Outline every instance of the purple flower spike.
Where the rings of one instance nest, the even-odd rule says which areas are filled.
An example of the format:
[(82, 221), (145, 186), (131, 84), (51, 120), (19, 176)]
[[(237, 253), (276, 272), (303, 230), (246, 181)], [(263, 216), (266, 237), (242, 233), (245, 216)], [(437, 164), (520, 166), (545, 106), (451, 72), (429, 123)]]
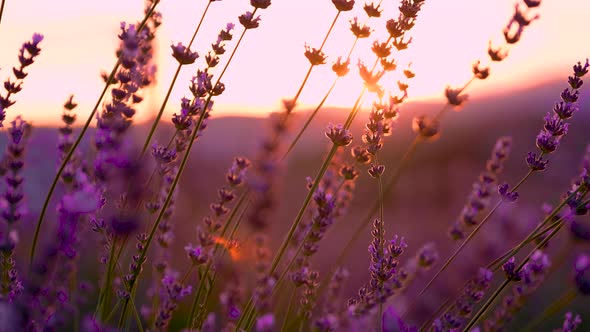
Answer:
[(522, 274), (519, 270), (518, 272), (515, 262), (515, 258), (511, 257), (507, 262), (503, 264), (502, 268), (505, 273), (507, 279), (511, 281), (520, 281), (522, 278)]
[(346, 146), (351, 143), (353, 138), (351, 133), (347, 130), (341, 125), (337, 125), (329, 124), (327, 128), (326, 135), (332, 141), (334, 145), (339, 146)]
[(355, 2), (354, 0), (331, 0), (338, 11), (349, 11), (353, 9)]
[(268, 8), (271, 4), (271, 0), (251, 0), (250, 3), (253, 7), (260, 9), (264, 9)]
[(514, 202), (518, 199), (519, 195), (518, 192), (512, 191), (509, 190), (509, 185), (506, 183), (503, 184), (498, 186), (498, 192), (504, 201), (509, 202)]
[(581, 77), (588, 73), (590, 65), (589, 60), (590, 59), (586, 59), (586, 61), (584, 65), (580, 62), (573, 66), (574, 74), (575, 76), (580, 77)]
[(180, 43), (176, 44), (178, 45), (171, 45), (171, 48), (173, 52), (172, 55), (181, 65), (188, 65), (194, 63), (195, 61), (198, 57), (199, 56), (197, 52), (193, 52), (187, 47), (186, 47)]
[(417, 328), (409, 325), (405, 323), (392, 306), (388, 306), (383, 314), (382, 319), (383, 332), (417, 332), (418, 330)]
[(260, 17), (261, 16), (254, 17), (253, 13), (248, 11), (244, 14), (240, 15), (238, 19), (239, 19), (240, 24), (242, 24), (245, 29), (254, 29), (259, 27)]
[(577, 329), (578, 327), (582, 322), (582, 320), (579, 315), (572, 316), (574, 315), (570, 312), (565, 313), (565, 318), (563, 324), (561, 328), (553, 331), (560, 332), (571, 332)]
[(559, 138), (554, 136), (550, 133), (546, 131), (541, 131), (538, 135), (536, 139), (536, 144), (539, 149), (544, 153), (548, 154), (552, 153), (556, 150), (559, 145)]
[(526, 162), (530, 169), (536, 171), (541, 171), (545, 170), (547, 165), (549, 162), (548, 160), (544, 160), (540, 155), (539, 157), (536, 153), (530, 152), (528, 152), (528, 154), (526, 158)]
[(584, 254), (580, 254), (576, 260), (575, 265), (575, 282), (579, 292), (583, 295), (590, 295), (590, 256)]

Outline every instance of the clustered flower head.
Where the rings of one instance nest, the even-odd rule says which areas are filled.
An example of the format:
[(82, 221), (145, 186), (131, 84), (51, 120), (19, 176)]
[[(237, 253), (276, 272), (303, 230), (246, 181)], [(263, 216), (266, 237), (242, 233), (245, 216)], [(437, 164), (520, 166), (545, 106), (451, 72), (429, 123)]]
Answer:
[(468, 95), (464, 94), (462, 94), (463, 88), (459, 88), (455, 89), (450, 87), (451, 86), (447, 86), (445, 89), (445, 97), (446, 97), (449, 104), (457, 107), (462, 105), (468, 99)]
[(189, 48), (185, 46), (180, 43), (176, 44), (178, 45), (171, 45), (171, 48), (173, 52), (172, 55), (179, 63), (181, 65), (188, 65), (194, 63), (198, 56), (197, 52), (192, 52)]
[(412, 123), (412, 128), (415, 133), (424, 139), (428, 139), (436, 136), (439, 132), (439, 127), (440, 123), (437, 119), (427, 115), (421, 115), (413, 118)]
[(255, 8), (261, 9), (265, 9), (268, 8), (271, 4), (271, 0), (250, 0), (250, 4)]
[[(541, 4), (541, 0), (523, 0), (527, 8), (522, 8), (519, 3), (515, 3), (515, 11), (512, 17), (504, 28), (503, 33), (505, 41), (505, 45), (502, 45), (496, 48), (492, 46), (492, 42), (490, 40), (488, 47), (488, 54), (491, 60), (496, 62), (504, 60), (508, 54), (508, 46), (517, 43), (520, 39), (525, 28), (533, 21), (539, 18), (538, 14), (528, 18), (530, 10), (537, 7)], [(476, 71), (474, 66), (474, 75), (478, 78), (483, 79), (488, 75), (484, 75), (485, 77), (480, 77)]]
[(365, 64), (359, 59), (358, 65), (360, 77), (363, 79), (365, 86), (369, 92), (372, 92), (376, 94), (380, 97), (383, 96), (384, 92), (382, 87), (379, 84), (380, 79), (384, 76), (385, 72), (383, 70), (375, 72), (373, 70), (369, 70)]
[(585, 65), (580, 62), (573, 67), (574, 74), (568, 78), (569, 87), (564, 89), (561, 95), (561, 101), (557, 102), (553, 109), (553, 114), (549, 113), (544, 118), (545, 122), (544, 127), (536, 137), (536, 145), (541, 153), (529, 152), (526, 158), (526, 162), (530, 169), (534, 171), (540, 171), (545, 170), (548, 162), (543, 157), (554, 152), (558, 147), (561, 139), (568, 131), (569, 125), (566, 121), (572, 118), (578, 107), (577, 103), (579, 96), (579, 89), (583, 83), (582, 78), (587, 73), (590, 66), (588, 59), (586, 59)]
[(354, 16), (354, 19), (350, 21), (350, 29), (355, 36), (355, 37), (360, 39), (363, 38), (367, 38), (370, 36), (371, 32), (371, 28), (368, 26), (358, 22), (358, 18)]
[(373, 239), (369, 248), (371, 259), (369, 270), (371, 275), (369, 283), (361, 288), (358, 293), (358, 297), (348, 300), (349, 312), (353, 317), (361, 317), (367, 315), (369, 311), (377, 305), (385, 303), (389, 297), (393, 296), (392, 280), (397, 274), (397, 268), (399, 264), (399, 258), (404, 252), (407, 246), (404, 239), (396, 236), (390, 241), (385, 240), (385, 231), (383, 222), (378, 219), (374, 219), (372, 235)]
[(382, 9), (380, 9), (380, 4), (375, 5), (374, 3), (370, 3), (369, 5), (368, 1), (363, 7), (363, 8), (366, 13), (368, 17), (373, 17), (377, 18), (381, 16)]
[(17, 224), (22, 219), (25, 207), (23, 203), (24, 196), (22, 170), (24, 166), (25, 147), (29, 137), (31, 128), (30, 124), (26, 122), (19, 116), (12, 122), (8, 132), (9, 142), (7, 146), (5, 155), (2, 159), (0, 172), (6, 184), (6, 188), (0, 199), (0, 212), (3, 222), (0, 226), (0, 251), (2, 258), (0, 263), (2, 279), (0, 283), (0, 298), (6, 300), (10, 303), (22, 292), (23, 288), (22, 284), (18, 276), (13, 255), (18, 241)]
[(350, 70), (349, 66), (350, 64), (350, 60), (348, 59), (344, 62), (342, 61), (342, 57), (338, 57), (337, 61), (332, 65), (332, 69), (336, 74), (338, 77), (342, 77), (347, 75), (348, 74)]
[(260, 16), (253, 17), (255, 15), (251, 12), (249, 11), (239, 16), (239, 21), (245, 29), (254, 29), (259, 27), (260, 17)]
[(353, 9), (355, 2), (354, 0), (331, 0), (338, 11), (349, 11)]
[[(524, 265), (518, 277), (522, 279), (513, 286), (510, 293), (505, 295), (501, 303), (494, 312), (484, 323), (484, 330), (491, 331), (499, 330), (506, 326), (521, 309), (528, 297), (536, 291), (545, 279), (549, 272), (550, 262), (548, 255), (537, 249), (532, 255), (529, 262)], [(513, 273), (511, 271), (511, 278)]]
[(486, 168), (479, 176), (476, 182), (473, 183), (472, 190), (468, 197), (467, 201), (459, 216), (449, 231), (449, 235), (455, 240), (463, 239), (467, 230), (477, 224), (483, 213), (490, 206), (490, 199), (499, 174), (503, 171), (504, 163), (509, 156), (513, 140), (509, 137), (501, 137), (496, 142), (492, 150), (491, 155), (486, 164)]
[(312, 66), (321, 65), (326, 63), (326, 59), (327, 57), (321, 50), (321, 49), (312, 48), (306, 44), (305, 46), (305, 50), (304, 54)]
[(471, 279), (463, 289), (459, 296), (453, 304), (451, 308), (436, 318), (432, 325), (432, 330), (436, 332), (440, 332), (459, 329), (466, 323), (473, 312), (476, 304), (482, 300), (491, 283), (493, 275), (492, 271), (484, 268), (480, 268), (475, 278)]
[(24, 43), (20, 49), (18, 59), (20, 64), (19, 68), (13, 66), (12, 70), (15, 77), (15, 81), (11, 81), (9, 77), (3, 84), (6, 91), (5, 95), (0, 94), (0, 126), (1, 128), (6, 117), (6, 110), (16, 102), (10, 98), (11, 96), (18, 93), (22, 90), (23, 79), (29, 74), (25, 72), (26, 67), (27, 67), (34, 63), (35, 58), (40, 54), (41, 50), (39, 47), (39, 43), (44, 39), (43, 35), (36, 33), (32, 36), (32, 40)]
[(577, 290), (580, 294), (586, 296), (590, 295), (590, 256), (587, 254), (580, 254), (575, 261), (574, 270), (575, 275), (574, 278)]
[[(582, 322), (581, 316), (576, 314), (575, 316), (570, 312), (565, 313), (565, 318), (562, 325), (559, 329), (554, 330), (554, 332), (572, 332), (576, 330)], [(530, 0), (526, 2), (533, 2)]]
[(346, 146), (351, 143), (353, 138), (351, 133), (340, 124), (338, 125), (334, 125), (330, 123), (327, 127), (326, 135), (332, 142), (336, 146)]
[(405, 39), (405, 33), (409, 31), (415, 24), (419, 12), (424, 2), (423, 0), (402, 0), (399, 9), (400, 13), (398, 19), (391, 19), (386, 22), (386, 27), (390, 36), (393, 40), (392, 44), (399, 50), (403, 50), (407, 48), (412, 39)]
[(208, 262), (212, 257), (212, 251), (215, 244), (218, 231), (223, 227), (223, 219), (230, 211), (227, 205), (235, 199), (235, 192), (244, 182), (246, 178), (246, 172), (250, 165), (250, 161), (241, 157), (236, 157), (226, 175), (226, 181), (228, 186), (218, 190), (218, 201), (209, 205), (210, 211), (210, 215), (203, 218), (202, 225), (197, 226), (197, 238), (199, 243), (196, 247), (190, 244), (185, 247), (187, 253), (194, 265), (200, 265)]

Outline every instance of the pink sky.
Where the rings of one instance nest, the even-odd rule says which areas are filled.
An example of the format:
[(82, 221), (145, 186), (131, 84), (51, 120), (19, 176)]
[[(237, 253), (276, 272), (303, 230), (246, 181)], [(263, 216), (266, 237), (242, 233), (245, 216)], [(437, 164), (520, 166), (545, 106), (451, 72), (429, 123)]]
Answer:
[[(22, 92), (17, 97), (17, 104), (9, 110), (8, 120), (20, 112), (38, 124), (55, 123), (61, 113), (61, 106), (69, 94), (75, 94), (81, 116), (88, 115), (103, 85), (98, 73), (102, 70), (110, 70), (115, 61), (116, 36), (120, 21), (135, 22), (141, 18), (143, 5), (141, 0), (112, 0), (90, 1), (66, 0), (7, 0), (0, 29), (0, 79), (5, 80), (11, 66), (16, 65), (18, 47), (36, 31), (45, 35), (39, 60), (31, 67)], [(281, 98), (290, 97), (295, 93), (309, 65), (303, 54), (303, 44), (318, 47), (336, 12), (330, 0), (275, 0), (269, 8), (260, 12), (262, 19), (261, 27), (248, 33), (224, 79), (228, 90), (216, 100), (216, 115), (264, 115), (279, 108)], [(514, 0), (475, 1), (461, 0), (427, 1), (411, 34), (413, 41), (409, 49), (399, 54), (398, 62), (402, 67), (410, 61), (417, 75), (410, 85), (410, 96), (414, 98), (440, 97), (446, 84), (459, 85), (470, 77), (471, 64), (478, 58), (486, 59), (487, 40), (502, 40), (501, 30), (513, 12)], [(559, 1), (544, 1), (539, 11), (541, 19), (532, 24), (504, 62), (493, 65), (491, 78), (472, 87), (474, 95), (540, 83), (567, 75), (572, 63), (590, 56), (590, 43), (582, 42), (590, 32), (587, 14), (590, 10), (590, 0), (563, 0)], [(185, 0), (163, 0), (159, 6), (164, 22), (158, 36), (159, 85), (148, 98), (159, 106), (177, 63), (170, 56), (170, 43), (188, 42), (207, 1)], [(201, 33), (197, 36), (196, 49), (203, 56), (220, 28), (228, 22), (236, 22), (238, 15), (251, 8), (248, 0), (224, 0), (212, 4)], [(348, 50), (353, 40), (348, 21), (356, 15), (365, 20), (361, 7), (364, 2), (357, 2), (356, 9), (342, 15), (325, 49), (329, 63)], [(334, 77), (329, 65), (316, 68), (300, 100), (303, 106), (316, 106)], [(376, 30), (370, 38), (359, 43), (353, 56), (353, 64), (359, 59), (373, 60), (368, 50), (371, 42), (384, 32), (383, 21), (397, 16), (397, 1), (384, 1), (383, 19), (370, 21), (370, 25)], [(338, 86), (326, 104), (343, 107), (351, 106), (361, 86), (357, 73), (353, 70)], [(184, 66), (167, 108), (168, 113), (176, 112), (179, 99), (190, 94), (187, 82), (202, 63), (198, 61), (195, 66)], [(383, 81), (394, 89), (397, 76), (389, 76)], [(146, 120), (154, 110), (145, 109), (142, 118)]]

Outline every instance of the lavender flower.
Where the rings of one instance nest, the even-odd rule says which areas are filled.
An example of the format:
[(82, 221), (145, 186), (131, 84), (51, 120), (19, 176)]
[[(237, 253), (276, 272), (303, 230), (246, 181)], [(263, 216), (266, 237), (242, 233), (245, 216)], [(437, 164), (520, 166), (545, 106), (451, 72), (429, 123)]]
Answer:
[(31, 129), (30, 124), (24, 121), (19, 115), (11, 124), (13, 125), (8, 129), (9, 143), (4, 157), (1, 164), (7, 165), (6, 174), (2, 174), (6, 183), (6, 189), (0, 199), (1, 207), (1, 216), (5, 223), (2, 223), (0, 230), (0, 251), (2, 255), (2, 259), (0, 264), (2, 279), (0, 283), (0, 298), (7, 300), (10, 304), (22, 293), (23, 287), (17, 272), (13, 255), (18, 241), (18, 235), (16, 225), (22, 218), (24, 206), (23, 201), (24, 196), (23, 191), (23, 182), (22, 171), (24, 164), (24, 159), (26, 143)]
[(412, 123), (412, 128), (415, 133), (420, 136), (427, 139), (433, 137), (437, 135), (439, 131), (439, 121), (426, 115), (420, 115), (422, 116), (417, 116), (413, 118)]
[(198, 56), (197, 52), (193, 52), (187, 47), (186, 47), (180, 43), (176, 44), (178, 45), (171, 45), (171, 48), (173, 52), (172, 55), (179, 63), (181, 65), (188, 65), (194, 63)]
[(180, 301), (192, 292), (192, 286), (185, 286), (178, 280), (177, 273), (168, 272), (161, 281), (164, 288), (161, 297), (161, 301), (154, 325), (156, 329), (163, 330), (168, 326), (173, 313), (177, 308)]
[(341, 125), (337, 125), (329, 124), (327, 127), (326, 135), (332, 142), (336, 146), (345, 146), (349, 145), (352, 141), (352, 134), (346, 129)]
[(540, 171), (545, 170), (548, 161), (543, 159), (545, 155), (553, 153), (558, 147), (561, 139), (567, 132), (569, 124), (564, 121), (571, 118), (577, 109), (577, 101), (579, 93), (578, 89), (584, 83), (581, 79), (588, 71), (589, 64), (587, 59), (584, 66), (579, 62), (573, 67), (574, 75), (569, 78), (570, 82), (576, 76), (575, 83), (568, 88), (564, 89), (561, 95), (561, 101), (556, 103), (553, 109), (554, 115), (548, 114), (544, 117), (545, 123), (543, 128), (536, 138), (536, 144), (541, 153), (539, 154), (533, 152), (529, 152), (526, 159), (526, 163), (532, 171)]
[(565, 314), (565, 318), (562, 327), (558, 329), (555, 329), (554, 332), (571, 332), (575, 331), (582, 322), (581, 316), (577, 315), (574, 316), (570, 311)]
[(353, 9), (355, 2), (354, 0), (331, 0), (338, 11), (349, 11)]
[(496, 142), (492, 150), (491, 155), (486, 164), (486, 169), (479, 176), (477, 181), (473, 183), (472, 190), (459, 216), (449, 231), (449, 235), (455, 240), (463, 239), (467, 230), (477, 224), (483, 213), (489, 207), (491, 195), (498, 176), (503, 171), (503, 165), (510, 153), (512, 142), (511, 137), (501, 137)]
[(336, 74), (338, 77), (342, 77), (347, 75), (350, 70), (349, 66), (350, 62), (349, 58), (344, 62), (342, 62), (342, 58), (338, 57), (337, 61), (333, 64), (332, 69)]
[(498, 192), (500, 195), (503, 201), (510, 202), (514, 202), (518, 199), (519, 195), (518, 192), (513, 191), (515, 190), (510, 190), (509, 185), (506, 183), (503, 184), (498, 186)]
[(521, 271), (522, 281), (514, 285), (511, 292), (503, 298), (502, 302), (491, 316), (491, 317), (484, 322), (484, 331), (493, 331), (502, 330), (513, 318), (521, 309), (527, 299), (538, 289), (549, 273), (550, 263), (548, 256), (539, 250), (534, 252), (529, 262), (525, 265)]
[(489, 76), (490, 72), (490, 68), (488, 67), (481, 67), (481, 61), (477, 60), (473, 65), (473, 73), (475, 77), (481, 80), (485, 79)]
[(396, 269), (399, 263), (398, 258), (405, 250), (407, 246), (403, 238), (399, 239), (396, 235), (389, 243), (384, 240), (384, 231), (383, 222), (376, 218), (373, 224), (373, 229), (372, 233), (373, 239), (369, 249), (371, 256), (371, 263), (369, 269), (371, 276), (369, 283), (361, 288), (358, 293), (358, 298), (349, 300), (349, 313), (355, 317), (360, 317), (364, 316), (374, 307), (385, 302), (393, 293), (393, 289), (391, 289), (388, 282), (395, 274)]
[(265, 9), (268, 8), (271, 4), (271, 0), (250, 0), (250, 4), (255, 8), (261, 9)]
[(312, 48), (306, 44), (305, 46), (305, 50), (304, 54), (312, 66), (314, 66), (321, 65), (326, 63), (326, 58), (325, 54), (321, 51), (321, 49)]
[(356, 38), (367, 38), (370, 36), (371, 32), (371, 28), (368, 26), (358, 22), (358, 18), (354, 16), (354, 19), (350, 21), (350, 29)]
[(468, 95), (461, 95), (461, 93), (463, 89), (452, 89), (451, 87), (447, 86), (445, 90), (445, 95), (447, 99), (449, 104), (455, 106), (460, 106), (468, 99)]
[(493, 274), (492, 271), (482, 268), (480, 268), (476, 277), (470, 280), (461, 292), (461, 293), (451, 308), (436, 319), (435, 320), (432, 326), (433, 330), (437, 332), (447, 331), (450, 329), (458, 329), (464, 324), (471, 315), (474, 309), (474, 306), (481, 301), (491, 283)]
[(382, 9), (381, 11), (380, 7), (380, 4), (375, 5), (374, 3), (370, 3), (369, 5), (368, 1), (363, 7), (363, 8), (366, 13), (368, 17), (373, 17), (377, 18), (381, 16)]
[(358, 66), (359, 70), (359, 74), (363, 80), (368, 91), (375, 93), (380, 96), (383, 95), (383, 91), (382, 87), (378, 84), (380, 79), (384, 76), (385, 72), (383, 71), (379, 71), (375, 73), (371, 72), (359, 59)]
[(18, 93), (22, 90), (23, 79), (29, 74), (24, 71), (28, 66), (34, 63), (35, 58), (40, 54), (41, 50), (39, 47), (39, 43), (44, 39), (43, 35), (35, 33), (32, 37), (32, 40), (24, 43), (20, 48), (18, 57), (20, 65), (19, 67), (13, 67), (13, 73), (15, 77), (15, 81), (11, 81), (9, 77), (3, 84), (6, 91), (5, 95), (0, 94), (0, 126), (1, 128), (6, 117), (6, 110), (16, 102), (10, 98), (11, 96)]
[(577, 258), (575, 262), (575, 282), (579, 293), (583, 295), (590, 295), (590, 256), (584, 254), (580, 254)]
[(254, 14), (249, 11), (239, 16), (239, 21), (245, 29), (254, 29), (259, 27), (260, 17), (261, 16), (254, 17)]

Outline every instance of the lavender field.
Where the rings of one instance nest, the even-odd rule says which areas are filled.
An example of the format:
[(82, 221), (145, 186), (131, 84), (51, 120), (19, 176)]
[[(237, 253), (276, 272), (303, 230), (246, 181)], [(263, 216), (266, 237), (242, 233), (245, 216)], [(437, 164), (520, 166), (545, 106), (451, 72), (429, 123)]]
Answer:
[[(419, 47), (423, 24), (435, 34), (436, 24), (426, 19), (445, 13), (428, 11), (431, 3), (425, 0), (377, 1), (331, 0), (324, 7), (267, 0), (200, 1), (191, 30), (169, 39), (167, 25), (179, 24), (169, 1), (146, 0), (134, 20), (121, 23), (111, 38), (116, 41), (110, 68), (84, 67), (102, 81), (91, 104), (85, 91), (80, 97), (69, 92), (87, 84), (83, 79), (45, 87), (53, 94), (62, 94), (63, 109), (33, 111), (26, 99), (35, 97), (35, 76), (48, 75), (42, 57), (51, 51), (51, 31), (31, 31), (19, 48), (0, 47), (0, 58), (12, 61), (1, 64), (0, 121), (2, 128), (0, 174), (0, 331), (584, 331), (590, 329), (590, 222), (588, 218), (590, 179), (590, 93), (584, 83), (590, 69), (587, 48), (580, 46), (571, 63), (557, 64), (564, 56), (534, 51), (546, 46), (525, 41), (549, 14), (541, 0), (521, 0), (495, 4), (508, 15), (495, 18), (496, 36), (480, 35), (481, 56), (464, 65), (466, 72), (449, 78), (450, 85), (438, 87), (438, 98), (428, 94), (429, 74), (411, 48)], [(249, 45), (275, 27), (272, 16), (287, 10), (297, 13), (325, 16), (326, 22), (300, 50), (304, 70), (276, 72), (276, 86), (282, 87), (286, 72), (297, 82), (268, 111), (250, 112), (263, 106), (231, 90), (265, 99), (274, 97), (273, 81), (261, 85), (248, 69), (259, 64), (260, 79), (273, 69), (273, 59), (246, 56)], [(9, 17), (21, 15), (17, 2), (0, 0), (0, 39), (22, 32)], [(538, 61), (520, 62), (519, 47), (524, 47)], [(468, 53), (469, 46), (456, 45), (436, 52)], [(34, 105), (53, 103), (40, 90)], [(237, 9), (248, 8), (237, 17), (222, 14)], [(524, 67), (510, 75), (502, 66)]]

